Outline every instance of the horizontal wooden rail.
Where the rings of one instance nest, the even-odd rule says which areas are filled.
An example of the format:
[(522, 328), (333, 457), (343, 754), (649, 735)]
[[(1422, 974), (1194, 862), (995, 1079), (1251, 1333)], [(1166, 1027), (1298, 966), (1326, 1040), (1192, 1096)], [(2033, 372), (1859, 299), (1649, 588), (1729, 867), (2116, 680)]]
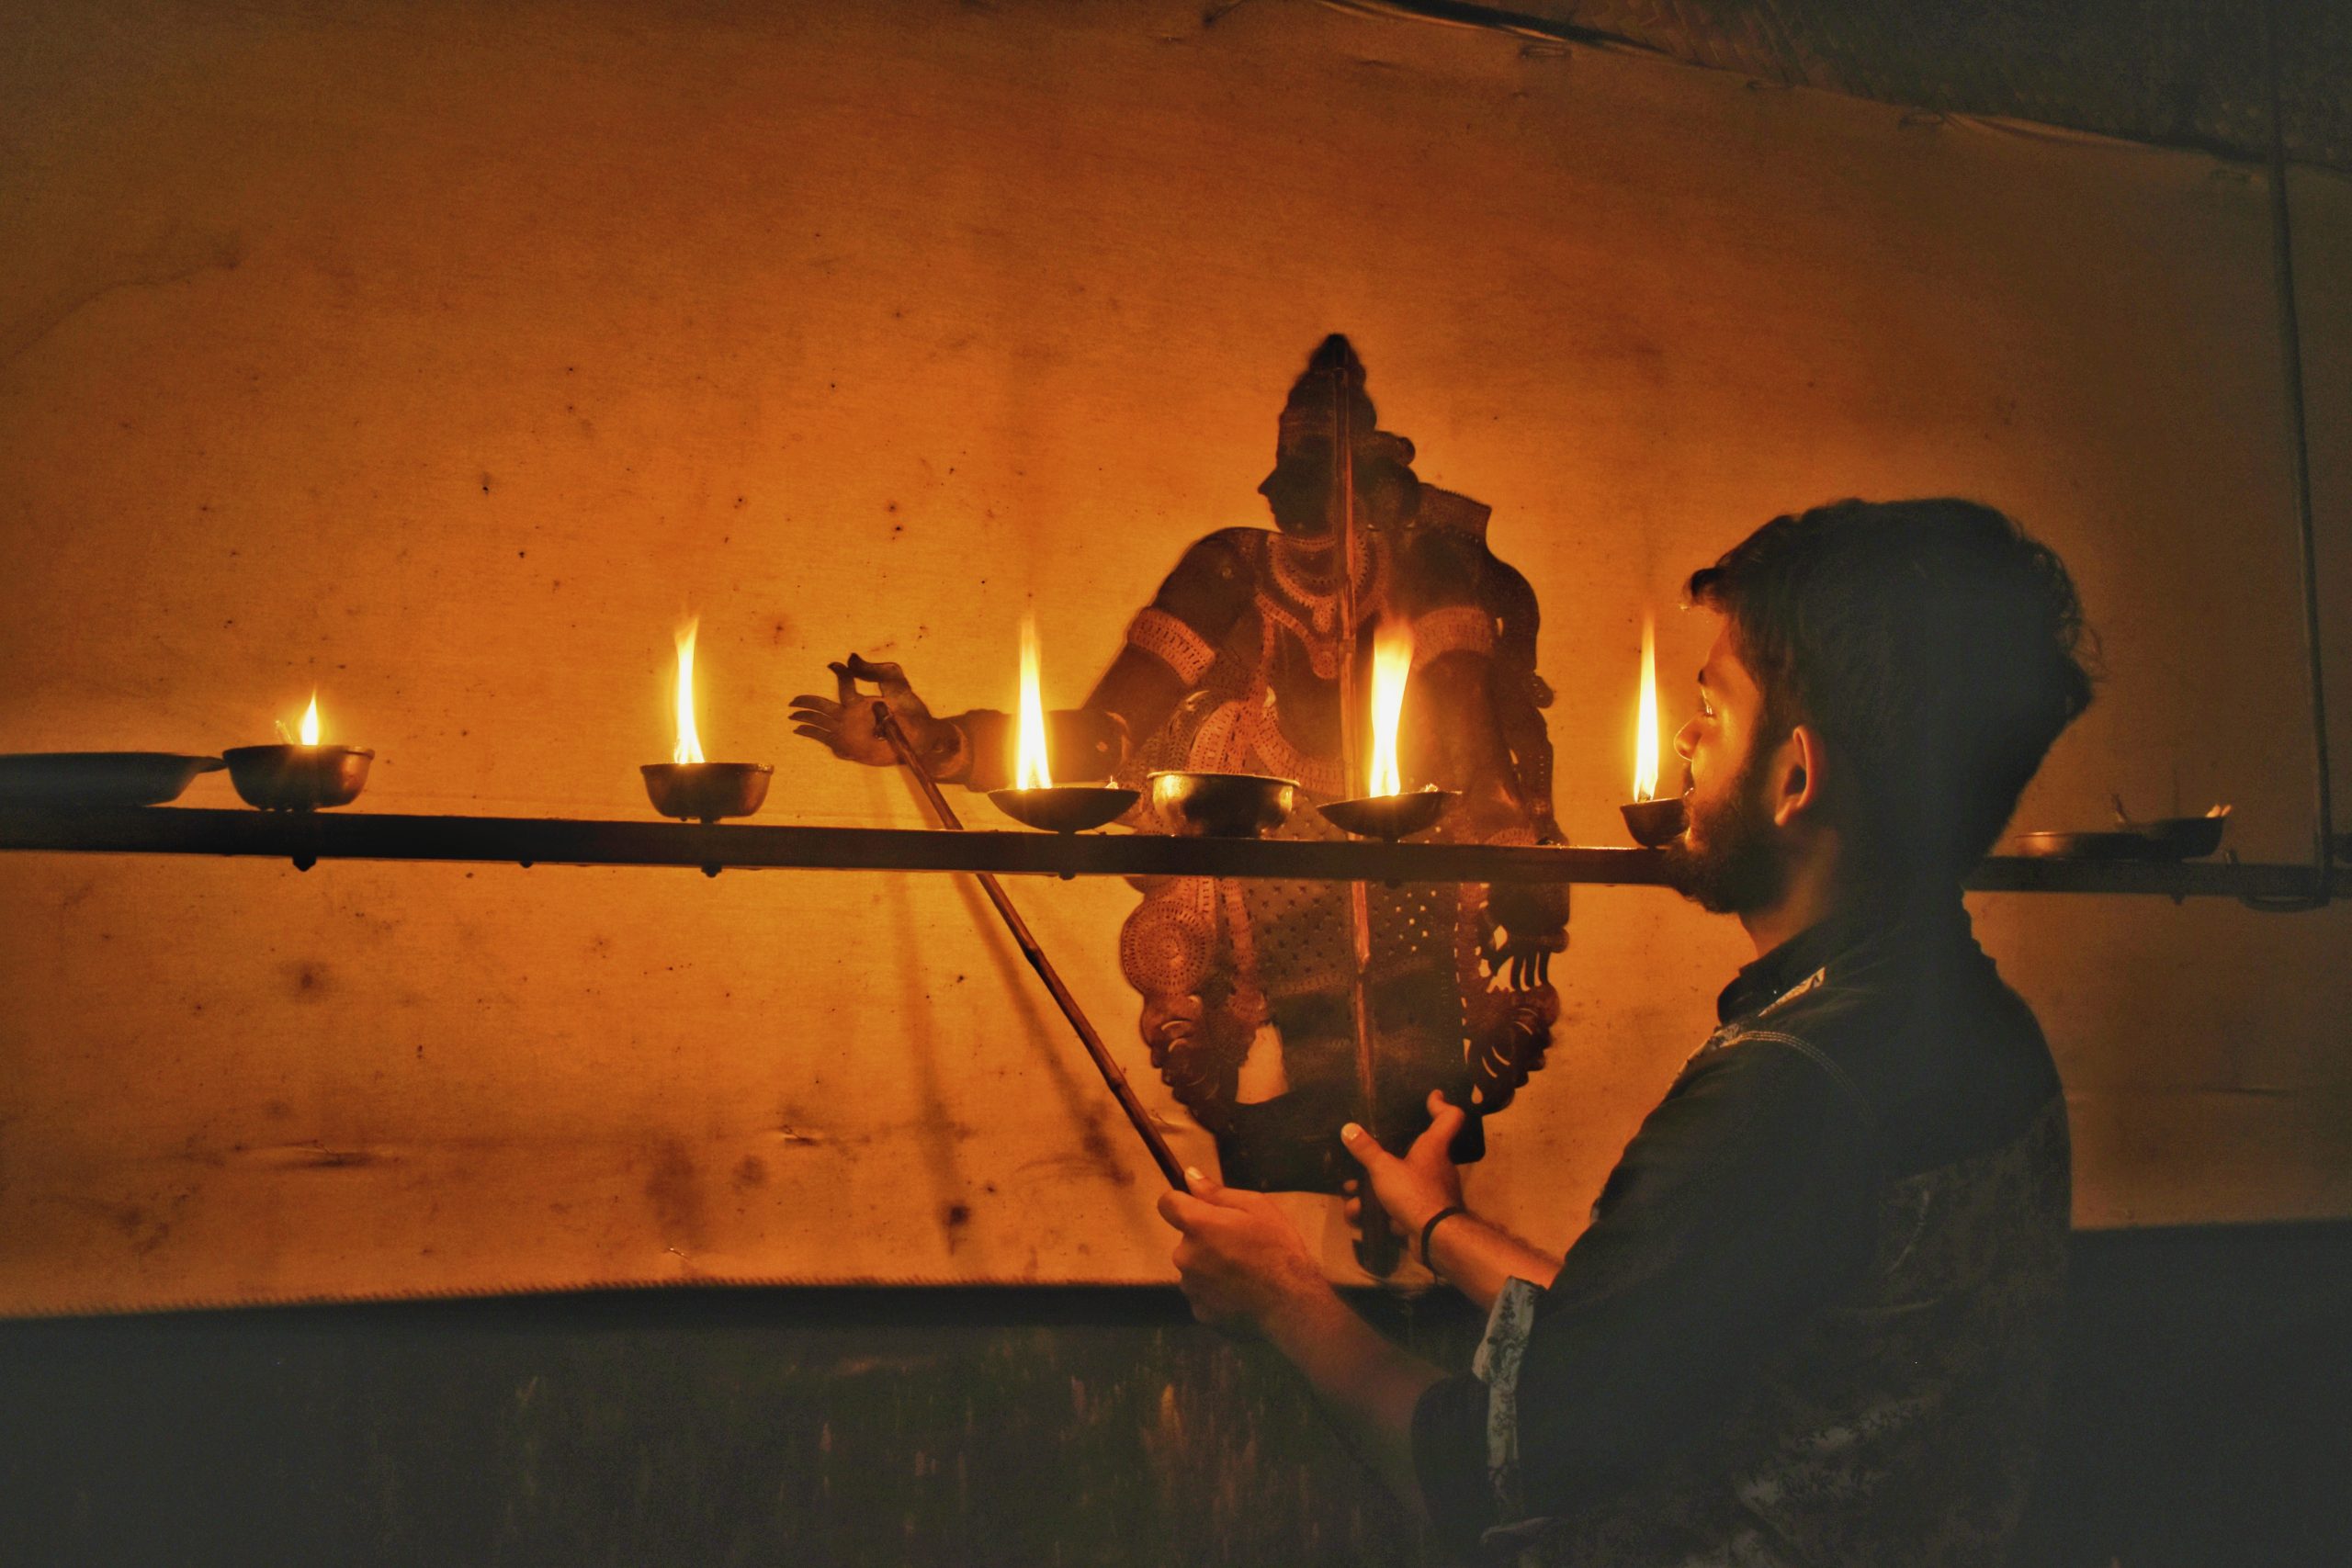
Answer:
[[(1639, 849), (1190, 839), (1125, 833), (1052, 835), (1041, 833), (333, 812), (281, 815), (245, 810), (159, 807), (81, 810), (0, 807), (0, 851), (280, 857), (305, 868), (322, 859), (346, 859), (737, 869), (810, 869), (1136, 876), (1180, 874), (1396, 883), (1505, 882), (1663, 886), (1667, 870), (1661, 853)], [(2311, 867), (2287, 864), (2158, 863), (1994, 857), (1980, 865), (1969, 886), (1983, 891), (2278, 898), (2311, 892)], [(2335, 896), (2352, 895), (2352, 874), (2337, 869)]]

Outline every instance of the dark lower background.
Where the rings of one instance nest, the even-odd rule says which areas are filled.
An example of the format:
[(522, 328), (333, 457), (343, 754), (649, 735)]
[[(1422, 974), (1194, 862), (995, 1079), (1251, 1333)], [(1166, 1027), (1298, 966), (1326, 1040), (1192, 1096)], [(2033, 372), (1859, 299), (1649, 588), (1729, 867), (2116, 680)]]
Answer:
[[(1193, 1325), (1173, 1290), (673, 1291), (20, 1323), (0, 1325), (0, 1562), (14, 1563), (1411, 1563), (1423, 1558), (1410, 1526), (1359, 1473), (1279, 1362)], [(2066, 1357), (2041, 1482), (2018, 1561), (2075, 1568), (2352, 1563), (2352, 1224), (2080, 1235)], [(1459, 1365), (1479, 1326), (1459, 1304), (1365, 1301), (1386, 1328)]]

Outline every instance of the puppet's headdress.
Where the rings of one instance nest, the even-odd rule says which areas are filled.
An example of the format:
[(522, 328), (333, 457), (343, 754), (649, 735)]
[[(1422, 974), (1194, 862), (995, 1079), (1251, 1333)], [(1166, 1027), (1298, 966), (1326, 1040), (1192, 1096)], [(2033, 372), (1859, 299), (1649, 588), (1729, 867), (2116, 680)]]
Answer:
[(1278, 423), (1278, 457), (1308, 439), (1328, 443), (1333, 438), (1337, 400), (1333, 386), (1341, 387), (1348, 400), (1353, 445), (1360, 457), (1376, 454), (1408, 468), (1416, 457), (1414, 443), (1402, 435), (1376, 429), (1377, 412), (1365, 390), (1365, 369), (1344, 334), (1332, 333), (1311, 355), (1308, 365), (1291, 389)]
[(1365, 369), (1344, 334), (1332, 333), (1312, 354), (1306, 367), (1292, 387), (1278, 424), (1278, 443), (1283, 448), (1304, 439), (1331, 440), (1335, 421), (1335, 383), (1348, 400), (1352, 434), (1359, 443), (1373, 434), (1376, 425), (1376, 412), (1365, 390)]

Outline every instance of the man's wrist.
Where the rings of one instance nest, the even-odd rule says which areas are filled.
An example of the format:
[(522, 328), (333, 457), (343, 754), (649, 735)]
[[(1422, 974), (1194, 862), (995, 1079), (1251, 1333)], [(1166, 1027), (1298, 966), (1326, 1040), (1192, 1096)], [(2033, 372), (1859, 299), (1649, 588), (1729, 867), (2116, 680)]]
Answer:
[(1435, 1234), (1441, 1225), (1451, 1220), (1465, 1218), (1469, 1214), (1466, 1207), (1457, 1200), (1436, 1210), (1419, 1226), (1417, 1251), (1419, 1259), (1424, 1267), (1434, 1270), (1430, 1249)]
[(1409, 1245), (1414, 1245), (1418, 1256), (1418, 1238), (1431, 1220), (1448, 1209), (1465, 1215), (1470, 1212), (1460, 1194), (1442, 1196), (1434, 1201), (1414, 1205), (1409, 1213), (1399, 1210), (1389, 1210), (1391, 1218), (1402, 1231), (1404, 1240)]
[(1327, 1342), (1334, 1325), (1343, 1319), (1354, 1321), (1355, 1315), (1328, 1281), (1318, 1278), (1293, 1288), (1258, 1322), (1261, 1335), (1294, 1361), (1300, 1361), (1308, 1348)]

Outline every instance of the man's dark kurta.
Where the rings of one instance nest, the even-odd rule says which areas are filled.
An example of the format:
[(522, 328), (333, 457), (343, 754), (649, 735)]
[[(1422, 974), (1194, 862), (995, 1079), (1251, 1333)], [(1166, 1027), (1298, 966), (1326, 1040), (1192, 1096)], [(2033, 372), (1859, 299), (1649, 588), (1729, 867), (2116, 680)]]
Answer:
[(1514, 1281), (1498, 1302), (1476, 1371), (1435, 1384), (1416, 1411), (1413, 1449), (1424, 1493), (1445, 1540), (1499, 1557), (1612, 1564), (1975, 1564), (1997, 1562), (2025, 1500), (2057, 1321), (2070, 1202), (2067, 1127), (2056, 1074), (2036, 1020), (1976, 945), (1957, 896), (1898, 919), (1837, 919), (1805, 932), (1744, 969), (1718, 1002), (1723, 1027), (1694, 1055), (1610, 1175), (1587, 1229), (1546, 1291)]

